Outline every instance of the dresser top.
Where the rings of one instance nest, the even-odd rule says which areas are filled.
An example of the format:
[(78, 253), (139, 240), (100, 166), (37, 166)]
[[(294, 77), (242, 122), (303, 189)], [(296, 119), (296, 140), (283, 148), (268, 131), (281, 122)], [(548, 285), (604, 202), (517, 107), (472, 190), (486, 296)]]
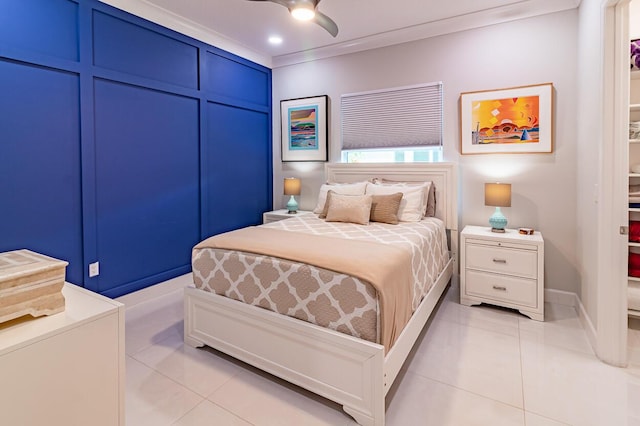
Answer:
[(461, 235), (467, 237), (473, 237), (498, 241), (535, 243), (539, 244), (544, 242), (541, 232), (535, 231), (533, 235), (520, 235), (517, 229), (505, 229), (505, 233), (492, 232), (490, 227), (486, 226), (482, 226), (466, 225), (461, 234)]

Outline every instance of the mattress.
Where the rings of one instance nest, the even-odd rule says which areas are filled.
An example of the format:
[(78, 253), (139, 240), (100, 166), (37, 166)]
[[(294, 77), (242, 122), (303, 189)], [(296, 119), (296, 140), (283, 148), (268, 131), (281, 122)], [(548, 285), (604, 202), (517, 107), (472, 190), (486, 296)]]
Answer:
[[(286, 315), (356, 337), (377, 343), (381, 343), (381, 307), (376, 290), (366, 281), (343, 273), (285, 259), (247, 252), (214, 248), (196, 248), (193, 252), (192, 262), (194, 281), (197, 288)], [(426, 218), (419, 222), (394, 224), (372, 223), (366, 226), (348, 223), (326, 222), (315, 215), (308, 214), (260, 226), (292, 232), (333, 237), (338, 245), (345, 239), (359, 240), (388, 245), (394, 245), (410, 253), (411, 259), (411, 308), (415, 309), (430, 289), (449, 260), (444, 223), (436, 218)]]

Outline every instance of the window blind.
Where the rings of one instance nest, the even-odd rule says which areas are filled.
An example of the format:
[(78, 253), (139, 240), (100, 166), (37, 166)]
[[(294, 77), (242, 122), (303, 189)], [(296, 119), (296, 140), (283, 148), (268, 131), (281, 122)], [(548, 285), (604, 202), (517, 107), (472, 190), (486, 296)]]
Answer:
[(442, 146), (442, 82), (341, 95), (342, 135), (343, 150), (386, 148), (401, 148), (421, 146)]

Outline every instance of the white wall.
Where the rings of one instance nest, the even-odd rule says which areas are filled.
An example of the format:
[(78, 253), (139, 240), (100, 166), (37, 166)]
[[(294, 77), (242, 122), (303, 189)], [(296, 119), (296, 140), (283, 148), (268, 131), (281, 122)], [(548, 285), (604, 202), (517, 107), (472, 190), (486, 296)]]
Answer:
[(577, 75), (578, 87), (578, 100), (577, 111), (580, 118), (580, 124), (576, 129), (578, 138), (581, 142), (581, 149), (577, 150), (577, 220), (577, 245), (580, 268), (581, 287), (579, 294), (592, 324), (597, 324), (597, 288), (598, 264), (597, 260), (598, 222), (597, 205), (594, 199), (600, 177), (600, 162), (602, 138), (602, 80), (603, 36), (602, 5), (600, 0), (583, 0), (579, 9), (578, 39), (582, 41), (578, 46), (578, 68), (582, 71)]
[[(512, 183), (512, 207), (503, 210), (509, 220), (509, 227), (534, 227), (543, 233), (546, 243), (546, 287), (580, 293), (580, 279), (576, 256), (577, 225), (576, 162), (578, 147), (578, 124), (576, 114), (576, 55), (578, 11), (563, 12), (431, 38), (405, 44), (279, 68), (273, 70), (273, 102), (277, 109), (280, 100), (325, 94), (330, 97), (330, 161), (340, 161), (340, 94), (438, 81), (444, 82), (444, 160), (459, 163), (461, 227), (467, 224), (486, 224), (493, 209), (483, 206), (483, 183), (498, 180)], [(459, 156), (459, 125), (458, 100), (461, 92), (496, 89), (547, 82), (554, 83), (555, 148), (553, 154)], [(302, 177), (301, 209), (314, 208), (318, 188), (324, 179), (324, 163), (280, 163), (280, 124), (278, 111), (274, 111), (274, 207), (283, 206), (282, 183), (284, 176)]]
[(629, 19), (630, 25), (629, 30), (630, 40), (640, 39), (640, 0), (631, 0), (629, 7)]

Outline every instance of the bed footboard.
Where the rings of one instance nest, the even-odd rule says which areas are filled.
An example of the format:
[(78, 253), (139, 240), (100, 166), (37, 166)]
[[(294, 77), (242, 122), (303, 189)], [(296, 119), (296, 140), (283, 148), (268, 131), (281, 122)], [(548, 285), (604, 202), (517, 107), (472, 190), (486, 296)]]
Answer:
[(261, 309), (211, 293), (190, 287), (185, 289), (185, 343), (195, 347), (205, 345), (209, 346), (342, 405), (346, 413), (352, 416), (359, 424), (369, 426), (384, 426), (385, 396), (383, 382), (384, 370), (384, 346), (373, 343)]

